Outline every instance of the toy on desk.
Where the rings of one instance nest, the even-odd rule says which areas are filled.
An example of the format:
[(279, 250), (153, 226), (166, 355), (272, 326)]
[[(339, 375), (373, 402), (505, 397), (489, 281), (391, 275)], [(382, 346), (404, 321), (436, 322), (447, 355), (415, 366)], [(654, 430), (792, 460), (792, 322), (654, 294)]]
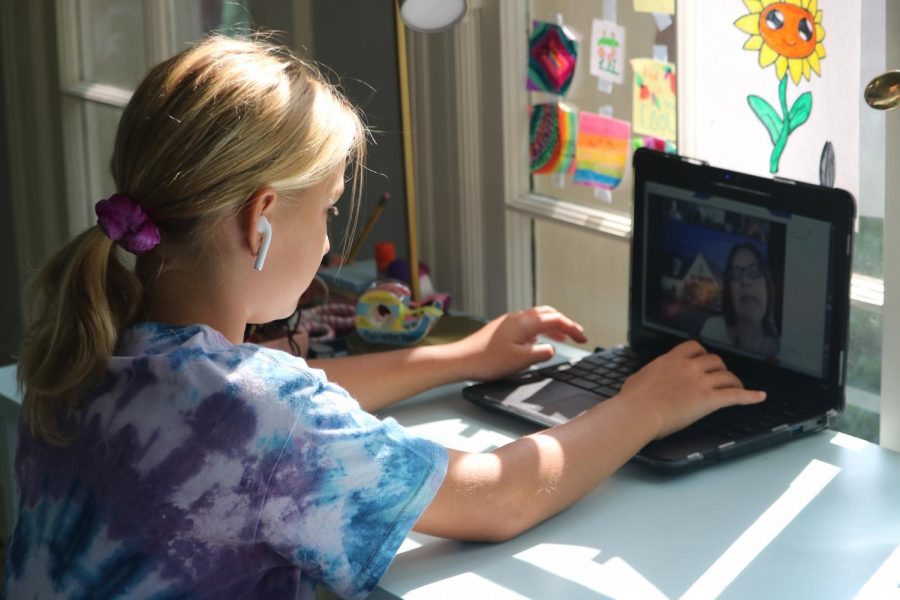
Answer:
[(449, 296), (445, 294), (433, 294), (416, 303), (411, 301), (411, 291), (404, 283), (397, 281), (385, 281), (376, 284), (362, 295), (357, 303), (355, 322), (358, 333), (366, 342), (397, 345), (410, 345), (420, 342), (431, 330), (445, 312), (449, 305)]
[(394, 242), (384, 241), (375, 243), (375, 258), (376, 270), (380, 278), (381, 277), (386, 277), (386, 275), (389, 265), (396, 260), (396, 250)]
[[(410, 282), (410, 274), (409, 261), (402, 259), (398, 259), (393, 261), (388, 265), (384, 274), (386, 278), (395, 279), (404, 282)], [(428, 296), (435, 294), (434, 286), (430, 276), (430, 271), (428, 266), (420, 260), (419, 265), (419, 287), (423, 300)]]

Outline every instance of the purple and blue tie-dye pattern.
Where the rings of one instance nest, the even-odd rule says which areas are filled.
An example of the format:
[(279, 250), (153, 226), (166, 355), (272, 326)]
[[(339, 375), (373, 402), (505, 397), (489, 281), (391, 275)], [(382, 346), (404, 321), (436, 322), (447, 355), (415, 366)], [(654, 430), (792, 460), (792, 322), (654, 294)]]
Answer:
[(19, 518), (8, 548), (5, 589), (9, 598), (312, 598), (315, 583), (323, 583), (344, 597), (362, 597), (369, 593), (388, 567), (398, 546), (436, 493), (446, 471), (447, 453), (440, 445), (408, 435), (393, 419), (379, 420), (363, 411), (339, 386), (328, 383), (323, 374), (290, 355), (249, 345), (234, 346), (211, 328), (141, 324), (124, 334), (102, 383), (66, 421), (78, 437), (62, 449), (42, 443), (21, 428), (15, 471), (20, 490)]

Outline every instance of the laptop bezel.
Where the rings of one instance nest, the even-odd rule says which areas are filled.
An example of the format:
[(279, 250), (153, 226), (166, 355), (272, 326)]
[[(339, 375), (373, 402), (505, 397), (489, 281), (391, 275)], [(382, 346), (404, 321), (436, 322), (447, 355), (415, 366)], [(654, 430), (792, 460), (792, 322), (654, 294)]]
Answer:
[(835, 351), (829, 353), (826, 377), (814, 377), (765, 361), (752, 359), (716, 346), (714, 351), (721, 356), (729, 368), (748, 381), (777, 381), (778, 389), (785, 393), (822, 398), (823, 411), (830, 409), (840, 412), (844, 410), (846, 369), (855, 200), (845, 190), (780, 179), (770, 179), (711, 166), (685, 157), (640, 148), (633, 155), (634, 191), (629, 298), (628, 344), (636, 351), (647, 356), (657, 355), (683, 342), (684, 338), (647, 327), (642, 321), (644, 310), (642, 289), (635, 283), (643, 280), (644, 256), (645, 249), (642, 236), (647, 220), (645, 196), (648, 181), (706, 194), (746, 201), (753, 204), (828, 222), (833, 226), (834, 274), (831, 281), (833, 326), (829, 330), (828, 342)]

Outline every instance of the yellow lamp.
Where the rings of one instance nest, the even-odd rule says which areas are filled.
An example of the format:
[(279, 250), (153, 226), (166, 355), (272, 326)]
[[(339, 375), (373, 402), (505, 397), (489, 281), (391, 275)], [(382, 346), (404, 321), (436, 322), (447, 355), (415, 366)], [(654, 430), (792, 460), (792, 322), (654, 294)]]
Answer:
[(467, 6), (466, 0), (394, 0), (396, 26), (398, 67), (400, 91), (404, 170), (409, 256), (410, 289), (412, 300), (417, 301), (421, 300), (419, 276), (418, 240), (416, 224), (417, 220), (415, 197), (415, 183), (413, 159), (412, 131), (406, 39), (406, 28), (425, 33), (443, 31), (450, 28), (464, 17)]

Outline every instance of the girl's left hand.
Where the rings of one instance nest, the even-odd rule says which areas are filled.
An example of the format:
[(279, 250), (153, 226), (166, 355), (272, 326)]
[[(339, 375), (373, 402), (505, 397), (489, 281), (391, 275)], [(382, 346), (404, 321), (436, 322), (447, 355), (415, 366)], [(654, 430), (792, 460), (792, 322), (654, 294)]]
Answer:
[(493, 320), (476, 332), (455, 343), (458, 357), (462, 360), (465, 379), (484, 381), (503, 377), (520, 371), (535, 363), (549, 360), (556, 352), (550, 343), (537, 343), (537, 335), (544, 335), (555, 341), (562, 342), (569, 339), (577, 343), (587, 342), (581, 326), (552, 307), (542, 306), (506, 314)]

